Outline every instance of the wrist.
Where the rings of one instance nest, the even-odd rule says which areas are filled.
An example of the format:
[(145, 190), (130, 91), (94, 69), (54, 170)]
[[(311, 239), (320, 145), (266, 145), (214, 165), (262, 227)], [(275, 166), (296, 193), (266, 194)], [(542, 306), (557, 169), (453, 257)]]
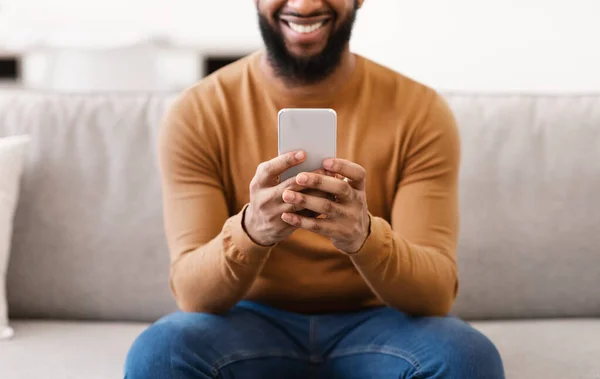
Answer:
[(253, 213), (252, 215), (251, 203), (244, 210), (242, 217), (242, 227), (247, 236), (257, 245), (264, 247), (272, 246), (273, 244), (272, 242), (266, 241), (260, 237), (258, 233), (254, 230)]
[(369, 213), (367, 216), (368, 217), (367, 226), (366, 230), (359, 236), (361, 237), (357, 239), (357, 243), (355, 248), (354, 248), (349, 252), (346, 253), (350, 255), (358, 252), (362, 249), (365, 244), (371, 233), (371, 217)]

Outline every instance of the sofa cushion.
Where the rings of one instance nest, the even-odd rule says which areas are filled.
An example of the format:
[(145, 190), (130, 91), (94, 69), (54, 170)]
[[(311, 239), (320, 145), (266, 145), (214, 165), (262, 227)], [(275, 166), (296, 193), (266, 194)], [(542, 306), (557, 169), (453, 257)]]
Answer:
[(9, 338), (13, 335), (13, 331), (8, 324), (8, 305), (6, 295), (6, 276), (10, 255), (14, 214), (20, 189), (21, 176), (26, 155), (27, 147), (30, 141), (29, 136), (17, 136), (13, 137), (0, 138), (0, 340)]
[[(101, 379), (122, 377), (126, 354), (135, 338), (146, 328), (147, 324), (18, 321), (14, 323), (17, 337), (9, 343), (0, 344), (0, 363), (2, 377), (14, 379), (44, 378), (49, 379)], [(485, 334), (495, 343), (503, 359), (507, 378), (514, 379), (542, 378), (547, 379), (584, 379), (597, 378), (600, 371), (600, 339), (593, 337), (600, 335), (600, 320), (568, 320), (544, 321), (533, 320), (527, 321), (477, 322), (472, 325)], [(31, 358), (35, 356), (35, 364), (31, 364)]]
[(0, 343), (0, 373), (2, 378), (21, 379), (39, 378), (50, 379), (97, 379), (122, 378), (125, 359), (129, 348), (135, 339), (148, 325), (129, 323), (96, 323), (74, 322), (32, 321), (18, 321), (13, 323), (16, 334), (12, 341)]
[(537, 320), (515, 321), (478, 322), (472, 324), (494, 342), (502, 357), (505, 367), (506, 378), (513, 379), (530, 379), (534, 378), (555, 379), (585, 379), (600, 378), (600, 335), (600, 319), (564, 319), (560, 320)]

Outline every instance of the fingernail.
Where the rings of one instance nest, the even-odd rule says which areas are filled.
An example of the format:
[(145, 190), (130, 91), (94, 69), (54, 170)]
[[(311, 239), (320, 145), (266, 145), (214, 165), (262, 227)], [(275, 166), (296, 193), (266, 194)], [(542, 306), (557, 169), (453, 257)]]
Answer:
[(283, 195), (283, 200), (287, 202), (289, 201), (293, 201), (295, 196), (294, 195), (293, 193), (289, 191), (285, 191)]
[(333, 161), (332, 159), (328, 159), (323, 162), (323, 164), (324, 168), (329, 169), (331, 169), (333, 166)]
[(295, 158), (298, 160), (302, 160), (304, 157), (304, 152), (298, 152), (295, 154)]
[(308, 180), (308, 179), (307, 175), (303, 174), (298, 174), (296, 178), (297, 183), (301, 184), (305, 184)]

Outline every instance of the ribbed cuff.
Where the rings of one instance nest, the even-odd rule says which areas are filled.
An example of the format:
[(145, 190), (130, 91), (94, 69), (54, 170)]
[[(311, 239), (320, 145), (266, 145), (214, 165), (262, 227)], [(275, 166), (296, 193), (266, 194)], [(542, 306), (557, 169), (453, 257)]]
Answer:
[(229, 218), (226, 222), (223, 228), (223, 241), (225, 254), (232, 259), (242, 264), (251, 265), (262, 262), (267, 259), (270, 252), (274, 246), (263, 246), (256, 243), (252, 240), (243, 228), (243, 218), (248, 205), (246, 205), (239, 213)]
[(371, 215), (370, 233), (363, 245), (357, 252), (348, 255), (354, 263), (356, 265), (360, 267), (376, 266), (390, 254), (392, 246), (392, 232), (391, 227), (387, 221), (381, 218), (377, 217)]

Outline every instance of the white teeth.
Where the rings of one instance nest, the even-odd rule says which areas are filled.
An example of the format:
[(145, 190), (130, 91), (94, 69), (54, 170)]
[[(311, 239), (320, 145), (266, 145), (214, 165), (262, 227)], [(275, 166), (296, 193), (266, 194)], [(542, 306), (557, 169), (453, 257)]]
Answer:
[(324, 22), (320, 22), (310, 25), (306, 25), (296, 24), (291, 22), (287, 22), (292, 30), (296, 32), (306, 34), (306, 33), (310, 33), (318, 29), (322, 26), (323, 26)]

